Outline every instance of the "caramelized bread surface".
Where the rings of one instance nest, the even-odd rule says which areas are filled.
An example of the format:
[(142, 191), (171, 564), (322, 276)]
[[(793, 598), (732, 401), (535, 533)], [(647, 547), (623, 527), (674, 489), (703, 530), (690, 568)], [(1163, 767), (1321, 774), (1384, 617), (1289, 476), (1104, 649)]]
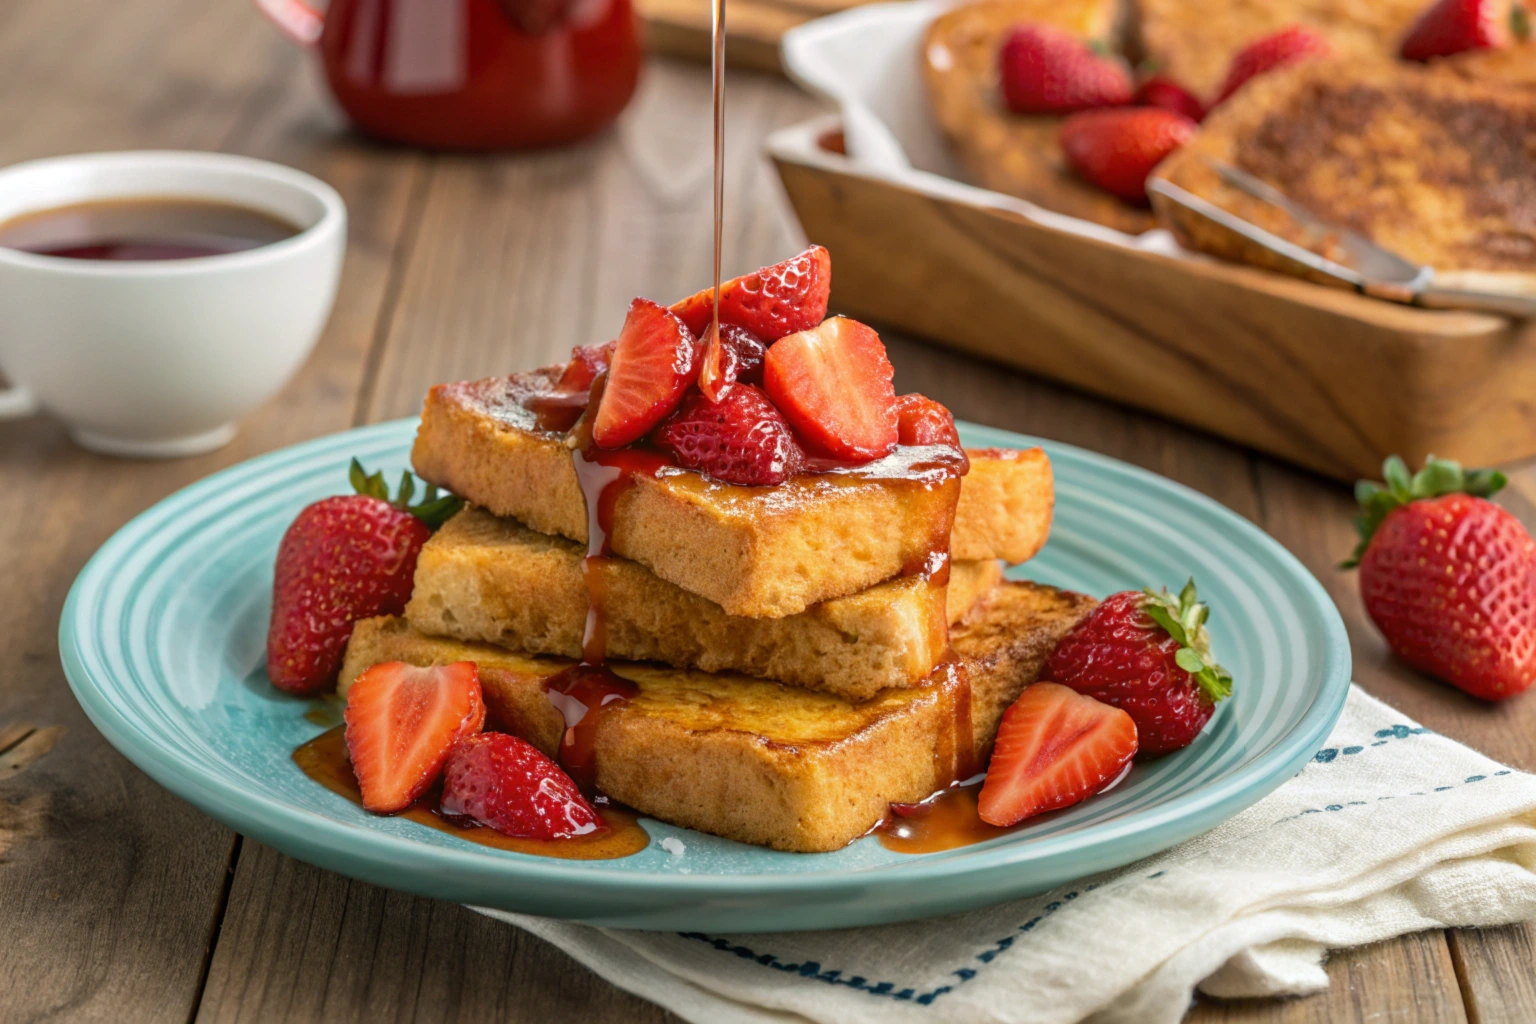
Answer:
[(715, 671), (734, 671), (863, 699), (886, 687), (919, 685), (934, 669), (947, 651), (949, 622), (959, 620), (1002, 579), (1001, 563), (991, 560), (953, 563), (948, 589), (917, 576), (904, 577), (776, 619), (729, 616), (718, 605), (661, 579), (635, 561), (615, 558), (594, 562), (583, 575), (584, 547), (572, 541), (544, 534), (472, 506), (459, 513), (426, 544), (419, 557), (407, 619), (421, 632), (464, 640), (488, 642), (533, 653), (580, 657), (587, 616), (589, 579), (600, 599), (608, 657)]
[[(1156, 174), (1291, 241), (1327, 255), (1330, 239), (1314, 237), (1278, 210), (1222, 183), (1203, 156), (1239, 167), (1268, 182), (1325, 219), (1356, 230), (1412, 260), (1434, 266), (1441, 277), (1497, 287), (1536, 288), (1536, 94), (1487, 79), (1462, 75), (1447, 61), (1428, 66), (1404, 62), (1315, 60), (1257, 78), (1209, 117), (1194, 140), (1159, 166)], [(1158, 212), (1187, 244), (1226, 258), (1287, 270), (1265, 250), (1159, 199)]]
[[(636, 698), (605, 707), (593, 731), (597, 786), (609, 796), (661, 820), (745, 842), (801, 852), (836, 850), (869, 830), (886, 812), (889, 803), (919, 800), (947, 782), (962, 696), (962, 675), (943, 666), (928, 686), (883, 690), (864, 702), (753, 678), (616, 662), (610, 667), (637, 686)], [(1003, 712), (1022, 688), (1035, 680), (1054, 645), (1095, 603), (1089, 597), (1026, 583), (1005, 583), (952, 634), (953, 648), (970, 688), (970, 742), (978, 759), (988, 754)], [(398, 617), (360, 622), (347, 649), (340, 690), (371, 665), (396, 660), (420, 665), (468, 660), (478, 663), (491, 724), (522, 736), (553, 756), (559, 747), (565, 723), (545, 695), (545, 679), (571, 664), (570, 660), (529, 656), (494, 646), (426, 636)]]
[(936, 18), (924, 36), (921, 60), (925, 86), (934, 119), (976, 185), (1022, 198), (1052, 211), (1088, 219), (1134, 234), (1153, 227), (1151, 212), (1128, 204), (1078, 178), (1067, 165), (1057, 139), (1062, 116), (1013, 114), (1004, 106), (999, 92), (998, 56), (1002, 43), (1015, 24), (1027, 21), (1049, 23), (1088, 40), (1106, 41), (1114, 34), (1117, 6), (1112, 0), (985, 0), (960, 6)]
[(1210, 101), (1222, 85), (1232, 55), (1254, 40), (1293, 25), (1306, 26), (1326, 38), (1337, 55), (1348, 58), (1379, 59), (1395, 56), (1407, 29), (1432, 0), (1132, 0), (1145, 56), (1159, 69)]
[[(717, 483), (694, 472), (672, 469), (653, 477), (639, 474), (614, 502), (609, 540), (612, 553), (637, 561), (663, 579), (712, 601), (734, 616), (777, 617), (798, 613), (816, 603), (858, 592), (918, 566), (955, 530), (950, 549), (956, 559), (1026, 561), (1045, 543), (1054, 496), (1049, 461), (1043, 452), (972, 455), (972, 471), (963, 484), (935, 469), (913, 476), (902, 472), (932, 449), (907, 448), (855, 472), (802, 475), (776, 487), (746, 487)], [(520, 401), (546, 372), (433, 387), (428, 394), (411, 459), (419, 475), (498, 515), (512, 516), (539, 532), (587, 542), (586, 506), (564, 436), (541, 431)]]

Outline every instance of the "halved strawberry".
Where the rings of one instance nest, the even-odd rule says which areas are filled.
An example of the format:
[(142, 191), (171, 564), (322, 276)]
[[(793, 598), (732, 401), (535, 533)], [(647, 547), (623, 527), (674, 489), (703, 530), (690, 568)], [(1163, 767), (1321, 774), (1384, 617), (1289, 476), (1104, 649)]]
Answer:
[(1041, 681), (1026, 688), (1004, 715), (978, 803), (980, 818), (992, 825), (1009, 826), (1034, 815), (1071, 806), (1100, 791), (1119, 777), (1138, 750), (1137, 728), (1129, 714), (1055, 683)]
[(892, 367), (876, 331), (861, 323), (842, 317), (832, 317), (815, 328), (781, 338), (770, 347), (764, 361), (764, 389), (794, 429), (803, 446), (813, 454), (835, 459), (862, 462), (889, 455), (898, 442), (897, 416)]
[(600, 398), (593, 423), (592, 436), (599, 448), (619, 448), (638, 440), (676, 408), (684, 392), (698, 377), (699, 347), (693, 333), (674, 313), (648, 299), (638, 298), (633, 301), (612, 354), (605, 387)]
[[(830, 291), (831, 269), (830, 256), (826, 249), (814, 245), (791, 259), (721, 284), (720, 321), (747, 329), (763, 341), (770, 344), (787, 335), (812, 328), (825, 318)], [(696, 336), (703, 336), (712, 318), (714, 289), (710, 287), (674, 304), (671, 308)]]
[(420, 668), (397, 661), (374, 665), (355, 680), (347, 695), (345, 736), (352, 768), (360, 786), (364, 808), (377, 813), (395, 813), (408, 807), (437, 779), (452, 748), (459, 740), (482, 730), (485, 712), (476, 664), (464, 662)]

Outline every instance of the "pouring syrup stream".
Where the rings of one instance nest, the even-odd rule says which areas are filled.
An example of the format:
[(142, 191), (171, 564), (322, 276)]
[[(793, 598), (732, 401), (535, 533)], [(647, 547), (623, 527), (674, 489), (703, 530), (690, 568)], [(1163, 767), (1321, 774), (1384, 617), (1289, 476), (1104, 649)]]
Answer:
[[(588, 439), (572, 454), (588, 511), (588, 551), (582, 565), (589, 603), (580, 663), (546, 680), (546, 694), (565, 719), (566, 730), (561, 747), (561, 762), (586, 792), (596, 790), (594, 736), (603, 712), (636, 696), (635, 687), (606, 667), (606, 626), (603, 605), (605, 594), (603, 567), (610, 555), (609, 543), (614, 506), (637, 474), (655, 473), (657, 461), (638, 452), (599, 452)], [(710, 346), (718, 345), (724, 210), (724, 150), (725, 0), (712, 0), (713, 178), (713, 294), (711, 322), (704, 342)], [(600, 398), (602, 383), (597, 383), (590, 394), (589, 405), (595, 407)]]

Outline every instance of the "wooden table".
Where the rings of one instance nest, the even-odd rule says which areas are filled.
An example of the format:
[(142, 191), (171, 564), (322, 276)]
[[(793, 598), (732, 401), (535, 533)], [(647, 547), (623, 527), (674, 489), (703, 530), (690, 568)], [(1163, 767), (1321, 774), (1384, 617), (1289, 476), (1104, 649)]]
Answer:
[[(512, 1020), (661, 1021), (669, 1015), (602, 982), (549, 945), (456, 906), (386, 891), (298, 863), (228, 831), (154, 785), (96, 734), (64, 685), (54, 638), (65, 591), (89, 555), (134, 513), (215, 469), (284, 444), (415, 411), (426, 385), (551, 362), (575, 344), (610, 336), (631, 296), (675, 297), (697, 288), (709, 272), (708, 77), (699, 67), (656, 63), (619, 129), (585, 147), (534, 156), (474, 160), (378, 147), (347, 133), (320, 93), (312, 69), (238, 0), (8, 0), (0, 6), (0, 162), (81, 150), (150, 147), (209, 149), (251, 154), (299, 166), (335, 184), (351, 207), (351, 244), (339, 302), (323, 341), (301, 374), (220, 453), (175, 463), (104, 460), (81, 451), (47, 418), (0, 426), (0, 575), (8, 600), (0, 631), (0, 1021)], [(1324, 581), (1348, 620), (1360, 683), (1418, 720), (1524, 769), (1536, 769), (1536, 696), (1487, 708), (1394, 663), (1362, 615), (1353, 580), (1332, 566), (1352, 546), (1347, 490), (1189, 431), (887, 333), (902, 390), (922, 389), (970, 420), (1058, 438), (1131, 461), (1205, 491), (1277, 536)], [(1328, 994), (1291, 1002), (1199, 1003), (1192, 1021), (1528, 1021), (1536, 1019), (1535, 930), (1429, 932), (1335, 957)], [(789, 254), (801, 240), (756, 143), (769, 130), (814, 113), (814, 104), (782, 81), (740, 73), (731, 80), (728, 269), (745, 270)], [(1518, 470), (1505, 504), (1536, 523), (1536, 469)]]

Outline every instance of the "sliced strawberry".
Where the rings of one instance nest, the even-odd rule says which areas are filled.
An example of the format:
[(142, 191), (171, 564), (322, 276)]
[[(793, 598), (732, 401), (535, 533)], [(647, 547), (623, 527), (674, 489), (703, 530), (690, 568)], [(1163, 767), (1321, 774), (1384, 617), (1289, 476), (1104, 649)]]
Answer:
[[(767, 344), (787, 335), (814, 327), (825, 318), (830, 293), (831, 267), (829, 252), (820, 246), (812, 246), (794, 258), (723, 283), (721, 287), (720, 321), (747, 329)], [(710, 287), (676, 303), (671, 308), (696, 336), (703, 336), (712, 318), (714, 290)]]
[(1203, 120), (1207, 112), (1205, 105), (1200, 99), (1173, 79), (1163, 75), (1152, 75), (1139, 85), (1132, 100), (1132, 104), (1157, 107), (1179, 113), (1198, 123)]
[(736, 325), (722, 324), (719, 337), (710, 334), (705, 347), (700, 369), (699, 388), (710, 401), (718, 402), (738, 380), (748, 383), (761, 384), (762, 365), (766, 350), (764, 343), (749, 331)]
[(455, 745), (445, 765), (441, 809), (445, 814), (468, 817), (507, 836), (547, 840), (569, 838), (595, 832), (603, 823), (571, 778), (539, 750), (516, 736), (487, 732), (468, 737)]
[(898, 439), (900, 444), (909, 446), (945, 444), (960, 447), (960, 439), (951, 413), (945, 406), (920, 394), (913, 393), (900, 396), (896, 399), (898, 422)]
[(991, 825), (1008, 826), (1037, 814), (1071, 806), (1100, 791), (1120, 776), (1138, 749), (1136, 724), (1127, 713), (1055, 683), (1041, 682), (1028, 686), (1003, 716), (989, 767), (979, 797), (979, 816)]
[(675, 314), (648, 299), (636, 298), (632, 303), (609, 364), (606, 386), (599, 401), (592, 431), (594, 443), (603, 448), (619, 448), (640, 439), (677, 407), (685, 390), (698, 378), (699, 347), (693, 333)]
[(863, 462), (888, 455), (899, 441), (892, 367), (876, 331), (861, 323), (840, 316), (823, 321), (818, 327), (782, 338), (769, 348), (764, 365), (764, 387), (772, 401), (789, 421), (802, 445), (812, 454), (840, 460)]
[(1234, 55), (1216, 100), (1217, 105), (1227, 99), (1252, 78), (1307, 57), (1328, 55), (1331, 51), (1331, 45), (1325, 37), (1304, 26), (1294, 25), (1254, 40)]
[(690, 392), (676, 413), (658, 428), (652, 437), (656, 446), (672, 455), (679, 464), (722, 481), (747, 486), (769, 486), (779, 484), (801, 468), (804, 456), (787, 422), (761, 389), (739, 382), (717, 403), (709, 401), (701, 392)]
[(395, 813), (408, 807), (436, 780), (451, 749), (460, 740), (481, 730), (485, 715), (477, 668), (471, 661), (422, 668), (395, 661), (373, 666), (357, 678), (348, 692), (345, 713), (346, 739), (350, 760), (362, 793), (364, 808), (377, 813)]
[(552, 389), (527, 396), (521, 403), (536, 415), (539, 429), (562, 433), (571, 429), (589, 404), (591, 387), (596, 378), (608, 368), (616, 342), (575, 347), (572, 351), (572, 357)]

